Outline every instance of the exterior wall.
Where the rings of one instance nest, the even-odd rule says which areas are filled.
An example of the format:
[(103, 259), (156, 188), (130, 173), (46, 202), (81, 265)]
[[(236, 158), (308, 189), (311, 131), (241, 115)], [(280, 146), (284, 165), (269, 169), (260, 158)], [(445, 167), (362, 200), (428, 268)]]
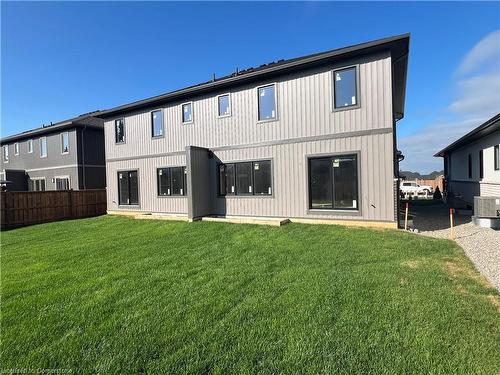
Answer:
[[(472, 205), (474, 196), (500, 196), (500, 170), (494, 171), (494, 146), (500, 144), (500, 130), (459, 149), (453, 151), (447, 155), (448, 161), (447, 190), (450, 195), (459, 195), (467, 204)], [(483, 158), (484, 174), (481, 180), (479, 176), (479, 151), (483, 149)], [(468, 179), (468, 155), (471, 154), (472, 160), (472, 178)]]
[[(162, 138), (152, 139), (150, 111), (135, 112), (125, 116), (125, 144), (115, 144), (114, 118), (105, 121), (105, 133), (107, 168), (108, 210), (135, 210), (139, 211), (188, 214), (188, 199), (184, 197), (157, 197), (156, 168), (172, 166), (186, 166), (186, 147), (192, 145), (210, 149), (215, 157), (210, 162), (210, 178), (211, 210), (213, 214), (251, 216), (352, 219), (395, 222), (393, 133), (391, 61), (388, 53), (344, 62), (331, 66), (282, 77), (274, 81), (277, 85), (277, 120), (262, 122), (257, 121), (257, 88), (271, 81), (231, 89), (231, 117), (217, 118), (217, 96), (228, 91), (214, 93), (209, 96), (193, 98), (193, 123), (185, 125), (181, 123), (181, 104), (188, 100), (163, 106), (164, 134)], [(307, 156), (330, 155), (344, 152), (359, 153), (359, 180), (360, 212), (308, 210), (308, 183)], [(217, 196), (216, 163), (260, 159), (273, 159), (273, 195), (268, 197)], [(333, 110), (333, 70), (359, 63), (359, 107), (342, 110)], [(138, 207), (118, 206), (117, 170), (139, 169), (139, 189), (140, 203)]]
[(46, 182), (45, 183), (46, 190), (56, 190), (56, 186), (55, 181), (52, 180), (56, 177), (70, 177), (70, 189), (78, 190), (78, 169), (75, 167), (70, 167), (68, 168), (56, 168), (40, 170), (33, 171), (27, 172), (30, 178), (45, 178)]
[(193, 173), (188, 173), (187, 183), (188, 185), (188, 217), (191, 219), (209, 215), (213, 213), (212, 201), (213, 202), (212, 196), (214, 189), (211, 187), (215, 185), (211, 182), (211, 175), (210, 170), (217, 166), (210, 162), (210, 151), (207, 149), (195, 147), (188, 147), (186, 151), (187, 161), (187, 169)]

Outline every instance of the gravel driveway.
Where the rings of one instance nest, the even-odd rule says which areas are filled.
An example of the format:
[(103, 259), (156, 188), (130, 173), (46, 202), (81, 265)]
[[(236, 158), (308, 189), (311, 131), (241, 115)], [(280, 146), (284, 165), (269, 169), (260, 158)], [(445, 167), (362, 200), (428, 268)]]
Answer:
[[(500, 291), (500, 231), (475, 226), (471, 221), (470, 216), (466, 215), (455, 214), (455, 241), (463, 248), (465, 253), (471, 260), (479, 271)], [(415, 206), (410, 208), (410, 212), (414, 215), (414, 228), (418, 229), (420, 234), (440, 238), (450, 238), (449, 219), (449, 208), (444, 204), (437, 204), (430, 206)]]

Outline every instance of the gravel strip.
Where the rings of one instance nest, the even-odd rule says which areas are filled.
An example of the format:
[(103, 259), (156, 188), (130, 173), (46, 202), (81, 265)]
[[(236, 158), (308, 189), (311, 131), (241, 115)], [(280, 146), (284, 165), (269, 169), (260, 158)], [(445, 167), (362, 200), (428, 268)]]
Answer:
[[(461, 215), (455, 215), (455, 241), (463, 248), (465, 253), (474, 264), (477, 269), (500, 291), (500, 231), (496, 231), (488, 228), (483, 228), (476, 226), (471, 222), (469, 216)], [(444, 205), (424, 207), (416, 207), (412, 210), (415, 214), (414, 221), (414, 228), (418, 229), (420, 234), (433, 237), (450, 239), (448, 208)]]

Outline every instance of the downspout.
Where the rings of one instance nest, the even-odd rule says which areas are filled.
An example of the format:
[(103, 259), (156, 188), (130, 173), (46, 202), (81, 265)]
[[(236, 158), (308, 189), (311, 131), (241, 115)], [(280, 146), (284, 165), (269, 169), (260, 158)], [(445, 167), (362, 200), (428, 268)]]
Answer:
[(86, 123), (81, 133), (82, 134), (81, 141), (82, 162), (82, 171), (83, 185), (83, 189), (86, 190), (86, 183), (85, 164), (85, 159), (84, 140), (84, 133), (87, 127), (87, 125)]

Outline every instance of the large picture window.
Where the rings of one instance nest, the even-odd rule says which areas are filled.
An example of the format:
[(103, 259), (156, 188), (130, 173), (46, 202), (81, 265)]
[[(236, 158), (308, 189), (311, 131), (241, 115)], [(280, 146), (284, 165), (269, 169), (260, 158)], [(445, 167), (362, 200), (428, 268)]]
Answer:
[(161, 196), (182, 195), (186, 195), (186, 174), (185, 167), (172, 167), (168, 168), (161, 168), (157, 169), (157, 175), (158, 195)]
[(310, 209), (327, 209), (358, 210), (358, 172), (357, 157), (354, 153), (353, 155), (341, 155), (328, 157), (314, 158), (309, 160), (309, 187)]
[(335, 109), (345, 108), (355, 106), (358, 104), (357, 90), (357, 86), (356, 67), (348, 68), (334, 71), (334, 105)]
[(139, 205), (138, 188), (138, 171), (119, 171), (118, 174), (118, 182), (119, 204), (122, 205)]
[(271, 160), (223, 164), (219, 165), (219, 195), (272, 195), (272, 183)]

